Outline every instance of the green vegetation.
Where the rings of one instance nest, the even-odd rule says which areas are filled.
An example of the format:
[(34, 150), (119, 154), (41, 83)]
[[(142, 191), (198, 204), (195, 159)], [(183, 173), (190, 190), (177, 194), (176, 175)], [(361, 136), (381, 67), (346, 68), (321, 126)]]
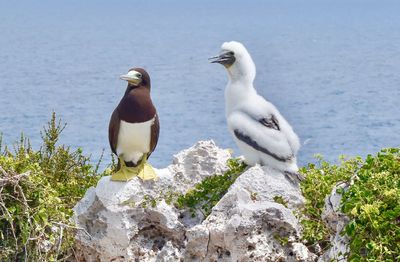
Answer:
[(273, 200), (277, 203), (278, 203), (282, 205), (287, 208), (288, 206), (288, 201), (287, 201), (281, 196), (274, 196)]
[(144, 195), (142, 200), (138, 202), (134, 202), (136, 201), (130, 199), (123, 202), (121, 204), (126, 205), (132, 208), (140, 206), (140, 207), (145, 208), (155, 208), (160, 201), (164, 200), (166, 204), (170, 205), (174, 203), (180, 195), (180, 194), (174, 191), (173, 190), (172, 186), (168, 186), (166, 192), (165, 190), (161, 190), (156, 196), (153, 196), (148, 194)]
[(70, 220), (73, 213), (72, 208), (82, 197), (88, 188), (95, 185), (100, 177), (106, 174), (98, 172), (99, 164), (92, 166), (89, 157), (84, 156), (81, 149), (74, 150), (62, 145), (57, 145), (58, 137), (65, 127), (61, 122), (56, 120), (55, 113), (42, 133), (43, 144), (38, 151), (33, 150), (28, 140), (22, 134), (20, 141), (14, 145), (14, 150), (2, 147), (0, 138), (0, 261), (47, 261), (64, 260), (73, 255), (72, 249), (74, 232), (81, 229), (76, 228)]
[(400, 153), (400, 148), (389, 149), (383, 150), (374, 157), (370, 156), (366, 158), (365, 162), (357, 174), (357, 178), (348, 191), (343, 193), (343, 200), (342, 211), (349, 216), (351, 220), (344, 232), (351, 238), (349, 259), (357, 261), (364, 258), (373, 259), (380, 261), (400, 261)]
[(307, 177), (301, 184), (301, 188), (306, 200), (304, 212), (305, 217), (301, 221), (304, 228), (304, 238), (310, 246), (318, 243), (323, 248), (329, 248), (329, 230), (321, 219), (321, 214), (323, 209), (325, 197), (330, 193), (335, 185), (340, 182), (347, 182), (351, 184), (347, 191), (339, 190), (342, 195), (342, 210), (351, 220), (342, 233), (348, 235), (350, 239), (350, 246), (349, 261), (400, 261), (400, 210), (400, 148), (394, 148), (381, 150), (376, 156), (369, 155), (364, 162), (361, 158), (356, 158), (345, 161), (342, 157), (341, 165), (332, 165), (324, 161), (320, 156), (318, 165), (310, 164), (300, 171)]
[[(190, 211), (192, 217), (195, 217), (198, 211), (202, 213), (205, 219), (211, 212), (211, 210), (219, 201), (223, 197), (230, 187), (244, 170), (247, 167), (245, 163), (238, 159), (230, 159), (227, 161), (228, 169), (224, 174), (217, 174), (207, 177), (190, 190), (185, 194), (181, 194), (173, 191), (171, 186), (165, 190), (160, 191), (157, 196), (148, 195), (144, 195), (143, 200), (137, 203), (131, 200), (128, 200), (122, 203), (131, 207), (139, 206), (143, 208), (155, 208), (159, 202), (163, 200), (169, 205), (173, 204), (176, 208), (184, 210), (186, 209)], [(254, 201), (257, 197), (257, 193), (252, 193), (251, 197)]]
[(205, 178), (202, 182), (198, 183), (194, 188), (188, 191), (185, 195), (179, 195), (176, 201), (176, 206), (181, 209), (188, 208), (191, 212), (194, 217), (198, 209), (206, 218), (211, 212), (211, 210), (225, 194), (229, 188), (235, 181), (238, 177), (246, 168), (246, 164), (238, 159), (230, 159), (227, 164), (229, 169), (225, 173), (221, 175), (216, 175)]
[(278, 241), (282, 246), (287, 246), (289, 242), (289, 238), (287, 237), (282, 237), (279, 235), (274, 235), (274, 239)]
[(306, 167), (301, 168), (300, 171), (305, 177), (300, 186), (304, 197), (306, 198), (305, 208), (303, 212), (306, 216), (301, 221), (304, 230), (303, 233), (303, 238), (311, 245), (318, 243), (323, 249), (329, 247), (329, 238), (330, 232), (321, 217), (325, 202), (325, 197), (330, 194), (333, 188), (337, 183), (349, 181), (352, 176), (357, 172), (362, 162), (361, 158), (357, 158), (346, 161), (341, 157), (341, 165), (332, 165), (322, 159), (321, 155), (317, 155), (318, 163), (316, 164), (310, 164)]

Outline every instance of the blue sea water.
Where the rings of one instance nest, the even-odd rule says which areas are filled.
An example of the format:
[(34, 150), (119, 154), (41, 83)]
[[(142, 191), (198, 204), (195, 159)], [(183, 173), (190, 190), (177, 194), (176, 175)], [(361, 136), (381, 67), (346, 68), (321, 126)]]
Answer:
[(223, 91), (228, 79), (222, 66), (208, 63), (207, 58), (218, 53), (221, 44), (225, 41), (236, 40), (245, 43), (257, 66), (256, 88), (264, 97), (273, 102), (293, 126), (304, 144), (299, 154), (299, 163), (303, 165), (313, 160), (313, 155), (318, 152), (333, 162), (340, 154), (365, 156), (382, 148), (400, 145), (400, 2), (384, 0), (353, 0), (317, 1), (313, 0), (203, 1), (16, 1), (0, 0), (0, 128), (5, 144), (17, 140), (21, 131), (29, 136), (34, 147), (40, 144), (40, 131), (48, 120), (53, 109), (68, 124), (60, 141), (75, 148), (80, 146), (96, 160), (105, 148), (105, 162), (110, 160), (107, 132), (109, 118), (127, 86), (117, 77), (135, 65), (148, 69), (152, 79), (152, 96), (159, 113), (161, 124), (161, 133), (158, 146), (150, 160), (155, 167), (162, 167), (170, 163), (172, 155), (202, 139), (214, 139), (219, 146), (237, 149), (226, 128)]

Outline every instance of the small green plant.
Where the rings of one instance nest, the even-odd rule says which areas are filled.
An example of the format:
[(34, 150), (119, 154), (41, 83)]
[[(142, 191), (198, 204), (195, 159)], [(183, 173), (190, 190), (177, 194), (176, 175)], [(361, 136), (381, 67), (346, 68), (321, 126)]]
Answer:
[(160, 191), (158, 195), (154, 196), (148, 195), (149, 194), (144, 195), (142, 200), (136, 203), (135, 201), (130, 199), (122, 202), (122, 204), (128, 206), (132, 208), (139, 206), (143, 208), (155, 208), (159, 202), (163, 201), (164, 200), (166, 204), (171, 205), (177, 199), (180, 194), (176, 192), (174, 192), (171, 186), (169, 186), (166, 191), (162, 190)]
[(274, 235), (274, 239), (278, 241), (282, 246), (287, 246), (289, 242), (289, 238), (287, 237), (282, 237), (279, 235)]
[(250, 196), (251, 200), (256, 201), (257, 199), (258, 193), (256, 192), (251, 192)]
[(48, 261), (63, 260), (72, 255), (72, 249), (74, 242), (74, 233), (78, 230), (70, 220), (73, 213), (72, 208), (82, 197), (88, 188), (95, 185), (100, 177), (107, 174), (98, 172), (99, 163), (94, 167), (90, 162), (90, 158), (83, 155), (81, 149), (74, 150), (63, 145), (57, 145), (60, 134), (66, 126), (57, 120), (54, 112), (52, 118), (41, 134), (44, 142), (38, 151), (33, 150), (28, 140), (23, 135), (12, 151), (6, 147), (0, 153), (0, 261)]
[(238, 177), (246, 168), (246, 164), (238, 159), (230, 159), (227, 164), (229, 169), (225, 173), (221, 175), (216, 175), (205, 178), (202, 182), (198, 183), (193, 189), (189, 190), (186, 194), (178, 196), (178, 197), (175, 203), (177, 207), (181, 209), (188, 208), (191, 212), (194, 217), (196, 214), (196, 210), (198, 210), (206, 217), (211, 213), (211, 209), (214, 207), (235, 181)]
[(277, 203), (278, 203), (282, 205), (287, 208), (288, 206), (288, 201), (287, 201), (281, 196), (274, 196), (273, 200)]
[(150, 207), (155, 208), (157, 205), (157, 198), (155, 198), (150, 195), (146, 195), (148, 194), (144, 195), (143, 200), (140, 204), (141, 207), (144, 208)]

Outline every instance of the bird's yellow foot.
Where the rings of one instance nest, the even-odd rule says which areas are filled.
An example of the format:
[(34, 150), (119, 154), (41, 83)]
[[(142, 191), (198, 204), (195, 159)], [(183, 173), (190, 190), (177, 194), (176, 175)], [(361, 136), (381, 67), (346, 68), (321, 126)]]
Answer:
[(146, 157), (143, 157), (143, 158), (140, 164), (135, 167), (130, 167), (126, 166), (124, 161), (121, 157), (120, 160), (120, 169), (113, 174), (111, 176), (111, 180), (116, 181), (128, 181), (132, 179), (136, 176), (137, 176), (143, 180), (153, 180), (157, 177), (155, 172), (151, 165), (147, 163)]
[(151, 165), (145, 161), (144, 160), (143, 167), (140, 171), (138, 175), (138, 177), (142, 179), (143, 180), (155, 180), (157, 177), (155, 172)]

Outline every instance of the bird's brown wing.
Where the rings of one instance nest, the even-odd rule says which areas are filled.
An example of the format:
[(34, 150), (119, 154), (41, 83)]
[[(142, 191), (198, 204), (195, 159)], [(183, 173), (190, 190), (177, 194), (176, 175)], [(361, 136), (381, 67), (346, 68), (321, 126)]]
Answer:
[(155, 149), (158, 141), (159, 135), (160, 126), (159, 121), (158, 115), (156, 113), (153, 125), (151, 127), (151, 132), (150, 147), (150, 151), (148, 154), (148, 158), (151, 154)]
[(117, 109), (115, 109), (111, 117), (109, 124), (109, 141), (111, 149), (114, 154), (117, 154), (116, 150), (117, 148), (118, 136), (120, 125), (120, 118)]

